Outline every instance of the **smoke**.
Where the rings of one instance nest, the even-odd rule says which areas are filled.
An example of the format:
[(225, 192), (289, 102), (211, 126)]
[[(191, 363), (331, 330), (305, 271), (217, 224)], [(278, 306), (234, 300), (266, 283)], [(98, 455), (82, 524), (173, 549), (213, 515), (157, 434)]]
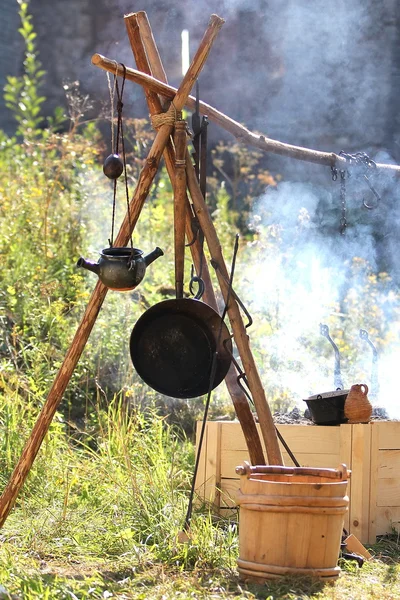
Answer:
[[(258, 232), (258, 242), (248, 250), (252, 266), (247, 268), (245, 297), (262, 324), (254, 325), (254, 338), (261, 356), (261, 372), (266, 385), (297, 401), (309, 395), (334, 389), (334, 352), (328, 341), (320, 335), (319, 323), (326, 323), (340, 350), (342, 378), (345, 387), (362, 382), (369, 384), (371, 401), (386, 407), (392, 417), (400, 416), (400, 410), (396, 410), (396, 362), (399, 356), (400, 303), (397, 291), (400, 274), (397, 258), (400, 223), (399, 192), (395, 183), (386, 173), (370, 170), (367, 181), (361, 172), (351, 172), (345, 183), (345, 206), (341, 198), (340, 180), (332, 182), (330, 169), (270, 155), (269, 168), (283, 175), (283, 181), (255, 201), (250, 226)], [(333, 4), (318, 0), (287, 0), (283, 2), (231, 2), (232, 14), (224, 15), (225, 3), (215, 10), (228, 19), (216, 43), (221, 48), (219, 56), (212, 54), (205, 69), (212, 98), (205, 98), (232, 117), (274, 138), (291, 143), (329, 151), (365, 151), (378, 162), (396, 162), (388, 152), (393, 134), (388, 119), (393, 101), (393, 83), (396, 9), (388, 10), (372, 0), (339, 1)], [(212, 2), (197, 3), (197, 10), (185, 10), (185, 28), (198, 30), (202, 14), (211, 8)], [(360, 329), (366, 329), (378, 352), (378, 363), (373, 363), (371, 347), (359, 336)]]
[[(350, 3), (343, 0), (332, 4), (320, 0), (288, 2), (285, 9), (273, 17), (274, 36), (283, 65), (282, 87), (272, 99), (268, 110), (269, 132), (280, 134), (286, 139), (313, 140), (314, 144), (331, 142), (333, 136), (341, 135), (351, 143), (362, 145), (373, 142), (381, 143), (385, 132), (385, 122), (390, 91), (390, 70), (391, 56), (389, 40), (384, 38), (390, 31), (385, 30), (383, 9), (377, 9), (374, 2), (357, 0)], [(269, 35), (270, 26), (266, 25)]]
[[(396, 363), (400, 356), (400, 299), (398, 287), (387, 273), (381, 272), (382, 258), (376, 223), (386, 223), (390, 230), (398, 223), (399, 209), (394, 210), (391, 225), (386, 215), (387, 205), (395, 190), (393, 182), (381, 179), (379, 190), (383, 195), (376, 209), (369, 211), (362, 205), (365, 183), (363, 178), (351, 176), (346, 189), (346, 209), (347, 228), (340, 234), (340, 226), (343, 216), (340, 198), (340, 185), (327, 179), (325, 187), (309, 183), (284, 181), (267, 191), (255, 204), (250, 226), (257, 231), (258, 242), (248, 250), (252, 264), (246, 280), (251, 286), (246, 293), (252, 298), (251, 307), (263, 325), (254, 332), (263, 356), (262, 370), (266, 385), (298, 402), (310, 395), (334, 390), (335, 355), (329, 341), (320, 335), (320, 323), (328, 324), (331, 336), (340, 349), (342, 379), (345, 388), (360, 382), (367, 383), (370, 389), (370, 398), (375, 405), (384, 406), (392, 418), (400, 417), (396, 393)], [(370, 345), (360, 337), (360, 329), (368, 330), (370, 342), (378, 349), (378, 363), (374, 363)], [(361, 186), (361, 197), (356, 192)]]
[(204, 32), (209, 16), (215, 12), (226, 20), (200, 77), (200, 91), (202, 98), (238, 121), (280, 140), (334, 151), (354, 147), (383, 147), (393, 132), (389, 123), (390, 105), (394, 103), (393, 50), (396, 46), (396, 9), (371, 0), (339, 0), (332, 4), (321, 0), (205, 0), (194, 2), (188, 0), (175, 4), (170, 2), (162, 15), (155, 0), (146, 7), (160, 51), (170, 77), (176, 85), (180, 79), (180, 31), (188, 28), (192, 58)]
[[(251, 226), (259, 232), (257, 245), (248, 249), (253, 265), (247, 270), (245, 298), (254, 313), (262, 315), (262, 325), (255, 329), (254, 335), (265, 363), (261, 365), (266, 383), (290, 392), (291, 398), (299, 400), (311, 394), (334, 389), (334, 354), (329, 342), (319, 334), (319, 323), (328, 323), (333, 338), (340, 347), (342, 376), (345, 387), (364, 381), (369, 385), (374, 403), (383, 403), (396, 417), (395, 408), (388, 401), (396, 396), (387, 390), (395, 389), (395, 365), (399, 352), (399, 299), (397, 293), (400, 270), (397, 261), (400, 218), (397, 186), (380, 172), (369, 174), (370, 183), (381, 195), (378, 203), (366, 180), (353, 174), (346, 181), (346, 206), (341, 205), (340, 180), (332, 183), (330, 169), (269, 156), (270, 169), (283, 174), (283, 182), (269, 190), (255, 203)], [(170, 82), (177, 86), (181, 79), (180, 50), (182, 29), (189, 29), (191, 58), (197, 48), (211, 13), (217, 13), (226, 20), (200, 77), (200, 97), (238, 121), (282, 141), (330, 151), (366, 151), (379, 162), (395, 162), (388, 151), (394, 133), (389, 121), (390, 107), (394, 103), (393, 52), (396, 42), (396, 7), (369, 0), (326, 2), (322, 0), (204, 0), (200, 2), (150, 2), (145, 6)], [(360, 327), (366, 329), (379, 351), (379, 395), (373, 376), (371, 348), (359, 336)], [(130, 64), (128, 45), (117, 48), (120, 59)], [(132, 7), (120, 0), (121, 12), (140, 10), (142, 6)], [(347, 226), (343, 236), (339, 230), (344, 219)], [(364, 203), (376, 206), (373, 211), (366, 209)], [(215, 139), (216, 135), (209, 127), (210, 137)], [(105, 40), (114, 36), (108, 30)]]
[[(130, 66), (134, 63), (122, 16), (131, 11), (146, 10), (171, 85), (179, 85), (181, 78), (181, 30), (188, 29), (190, 37), (190, 51), (192, 59), (204, 32), (210, 15), (216, 13), (227, 20), (214, 44), (200, 78), (200, 94), (202, 99), (214, 105), (236, 120), (275, 138), (296, 144), (334, 151), (355, 148), (385, 148), (394, 138), (392, 114), (397, 101), (395, 53), (397, 8), (395, 2), (389, 5), (369, 0), (339, 0), (332, 4), (321, 0), (205, 0), (195, 2), (191, 0), (150, 0), (144, 4), (119, 0), (112, 6), (100, 2), (101, 10), (93, 10), (91, 47), (86, 34), (84, 50), (74, 64), (79, 64), (79, 71), (68, 78), (85, 80), (87, 88), (107, 102), (105, 75), (90, 65), (90, 53), (97, 51)], [(148, 113), (141, 87), (129, 82), (125, 89), (126, 115), (142, 118)], [(215, 140), (226, 134), (210, 127), (210, 138)], [(61, 34), (57, 44), (63, 49)]]

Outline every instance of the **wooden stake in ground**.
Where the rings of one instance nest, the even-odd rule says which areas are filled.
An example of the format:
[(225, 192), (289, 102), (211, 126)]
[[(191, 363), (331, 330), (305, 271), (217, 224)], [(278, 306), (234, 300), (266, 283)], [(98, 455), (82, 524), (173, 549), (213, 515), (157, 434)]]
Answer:
[[(76, 366), (88, 339), (108, 290), (102, 283), (98, 282), (88, 304), (86, 311), (54, 382), (20, 458), (0, 499), (0, 527), (3, 525), (29, 472)], [(128, 243), (158, 168), (159, 162), (173, 128), (173, 124), (163, 124), (158, 131), (138, 181), (137, 186), (129, 207), (129, 214), (126, 215), (114, 244), (116, 246), (126, 246)], [(187, 96), (204, 65), (214, 41), (224, 21), (216, 15), (212, 15), (203, 39), (174, 99), (174, 105), (177, 112), (181, 111), (185, 104)]]
[[(137, 66), (142, 71), (149, 74), (153, 71), (158, 78), (166, 81), (166, 76), (155, 44), (150, 25), (145, 12), (142, 11), (125, 16), (125, 22), (130, 42)], [(255, 464), (264, 464), (265, 460), (257, 429), (245, 395), (237, 382), (237, 373), (233, 363), (225, 379), (235, 410), (243, 431), (248, 449), (251, 462)], [(206, 284), (204, 298), (211, 307), (218, 312), (218, 308), (208, 271), (208, 267), (200, 244), (197, 240), (190, 248), (197, 273), (202, 272), (202, 277)], [(175, 153), (171, 143), (169, 143), (164, 154), (166, 165), (171, 181), (174, 186), (174, 169)], [(150, 114), (158, 113), (161, 109), (161, 101), (155, 93), (148, 90), (146, 94)], [(192, 234), (190, 224), (189, 200), (185, 199), (188, 207), (187, 214), (186, 229), (188, 239)]]

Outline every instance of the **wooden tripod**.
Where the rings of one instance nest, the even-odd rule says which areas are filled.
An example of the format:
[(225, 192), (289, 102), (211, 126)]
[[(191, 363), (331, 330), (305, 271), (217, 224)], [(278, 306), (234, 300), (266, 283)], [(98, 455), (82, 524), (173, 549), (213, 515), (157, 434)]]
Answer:
[[(139, 179), (127, 213), (115, 241), (115, 246), (126, 246), (136, 224), (154, 178), (163, 154), (172, 183), (182, 196), (182, 178), (186, 179), (193, 206), (205, 238), (225, 302), (228, 298), (229, 276), (218, 237), (200, 189), (188, 149), (183, 149), (187, 169), (182, 169), (182, 161), (178, 162), (178, 168), (175, 172), (175, 149), (170, 138), (175, 126), (164, 123), (158, 130)], [(107, 288), (99, 281), (96, 285), (75, 335), (19, 460), (0, 499), (0, 527), (4, 524), (27, 477), (75, 368), (83, 351), (107, 293)], [(272, 417), (252, 353), (238, 304), (234, 298), (230, 297), (227, 310), (235, 342), (238, 349), (259, 420), (269, 464), (284, 465)], [(146, 14), (141, 12), (126, 16), (125, 21), (132, 49), (139, 69), (166, 82), (166, 78)], [(236, 370), (232, 365), (225, 380), (244, 433), (252, 464), (264, 464), (265, 460), (257, 429), (246, 398), (238, 383)], [(188, 70), (174, 98), (175, 111), (181, 111), (194, 84), (206, 61), (214, 41), (224, 21), (216, 15), (212, 15), (203, 38)], [(182, 204), (177, 203), (175, 225), (178, 229), (176, 240), (178, 279), (182, 263), (182, 232), (185, 225), (187, 236), (191, 236), (190, 219), (192, 213), (187, 195), (184, 190)], [(205, 301), (217, 310), (217, 306), (207, 264), (203, 264), (202, 277), (206, 284)], [(157, 94), (145, 89), (146, 97), (151, 115), (162, 113), (161, 103)], [(198, 271), (200, 264), (202, 249), (197, 241), (191, 248), (193, 261)], [(186, 213), (184, 221), (178, 216), (183, 214), (178, 208), (184, 204)], [(111, 70), (115, 72), (115, 63)]]

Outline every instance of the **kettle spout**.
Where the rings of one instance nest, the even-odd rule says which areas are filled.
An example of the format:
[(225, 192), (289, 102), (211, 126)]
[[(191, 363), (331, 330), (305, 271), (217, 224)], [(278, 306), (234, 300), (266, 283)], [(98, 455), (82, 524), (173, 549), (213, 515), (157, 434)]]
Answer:
[(75, 266), (80, 267), (93, 272), (99, 275), (100, 270), (99, 265), (98, 263), (93, 263), (95, 262), (85, 260), (83, 257), (80, 257), (77, 262)]
[(144, 260), (147, 268), (147, 266), (148, 266), (158, 258), (164, 255), (164, 252), (158, 247), (157, 246), (154, 250), (145, 256), (144, 255)]

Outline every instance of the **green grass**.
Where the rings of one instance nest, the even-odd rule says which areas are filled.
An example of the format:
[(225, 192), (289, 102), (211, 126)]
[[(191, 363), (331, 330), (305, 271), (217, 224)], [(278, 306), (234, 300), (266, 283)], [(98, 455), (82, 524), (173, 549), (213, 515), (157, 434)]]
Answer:
[[(396, 536), (381, 539), (372, 549), (375, 558), (359, 569), (354, 562), (342, 561), (342, 575), (334, 585), (302, 578), (283, 579), (266, 585), (244, 584), (239, 581), (235, 565), (238, 554), (237, 521), (214, 517), (205, 507), (198, 507), (193, 516), (190, 539), (187, 544), (178, 544), (177, 537), (184, 521), (194, 456), (193, 445), (154, 412), (141, 413), (131, 412), (123, 401), (117, 398), (105, 408), (95, 407), (93, 421), (82, 431), (71, 430), (58, 414), (16, 504), (0, 534), (0, 583), (4, 588), (0, 598), (47, 599), (80, 598), (160, 598), (243, 598), (388, 599), (400, 598), (400, 544)], [(2, 413), (7, 415), (7, 439), (15, 440), (22, 426), (25, 436), (34, 418), (34, 409), (23, 411), (14, 397), (2, 405)], [(3, 428), (0, 450), (3, 486), (10, 472), (9, 448)]]
[[(400, 599), (398, 556), (398, 545), (396, 551), (398, 557), (389, 561), (385, 557), (385, 547), (391, 544), (390, 540), (380, 541), (376, 548), (380, 548), (383, 554), (378, 553), (375, 558), (360, 569), (351, 563), (343, 563), (341, 578), (334, 584), (326, 584), (307, 578), (287, 578), (264, 585), (241, 583), (232, 563), (233, 556), (226, 555), (226, 565), (217, 567), (194, 565), (189, 569), (177, 561), (162, 562), (155, 560), (152, 549), (139, 547), (113, 557), (109, 556), (102, 559), (80, 555), (75, 548), (61, 556), (58, 550), (55, 557), (52, 552), (60, 538), (48, 542), (47, 551), (35, 549), (35, 544), (16, 547), (15, 542), (5, 534), (0, 552), (2, 584), (10, 594), (1, 597), (27, 598), (135, 598), (139, 599), (156, 598), (164, 600), (171, 598), (241, 598), (274, 599), (283, 598), (293, 600), (301, 598), (326, 599)], [(202, 548), (194, 542), (194, 549), (201, 564)]]

